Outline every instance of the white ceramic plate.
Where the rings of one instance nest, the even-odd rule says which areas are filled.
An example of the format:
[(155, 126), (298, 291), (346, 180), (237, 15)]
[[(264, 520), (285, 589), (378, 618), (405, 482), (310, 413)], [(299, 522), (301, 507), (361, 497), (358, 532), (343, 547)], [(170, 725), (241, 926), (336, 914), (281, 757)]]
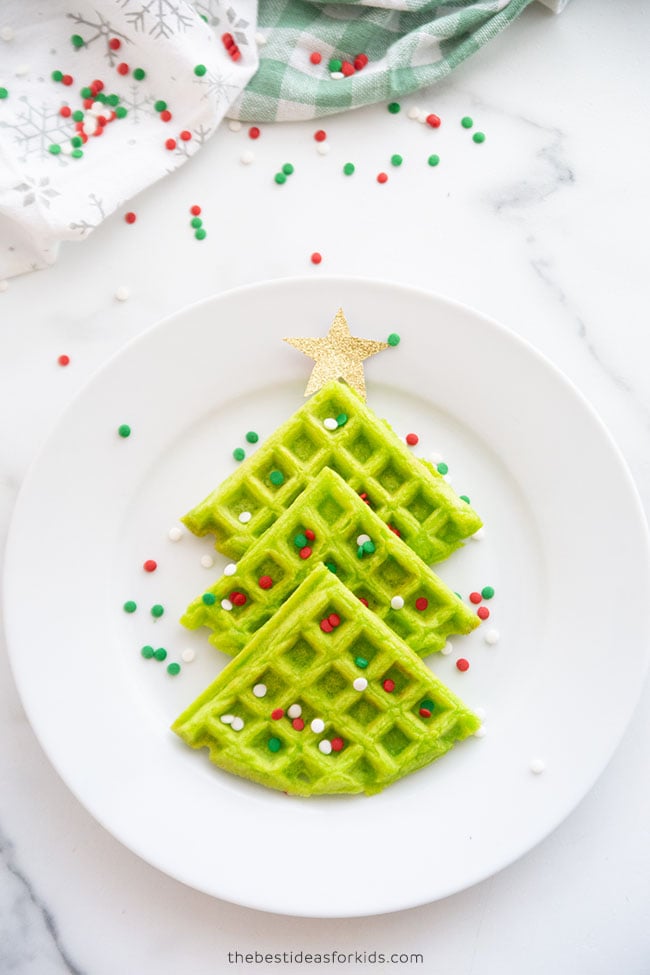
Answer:
[[(485, 878), (533, 847), (571, 811), (599, 775), (627, 725), (646, 669), (648, 640), (648, 543), (641, 506), (626, 466), (600, 421), (568, 381), (528, 345), (472, 310), (420, 291), (356, 279), (303, 279), (265, 284), (229, 293), (189, 308), (142, 335), (98, 373), (64, 415), (29, 474), (19, 499), (9, 541), (5, 590), (6, 621), (12, 664), (27, 714), (47, 754), (76, 796), (107, 829), (145, 860), (191, 886), (237, 903), (295, 915), (350, 916), (397, 910), (441, 898)], [(373, 797), (296, 800), (226, 775), (174, 737), (168, 725), (228, 661), (209, 646), (203, 633), (187, 633), (176, 621), (186, 605), (219, 570), (199, 565), (211, 544), (186, 534), (178, 544), (168, 540), (168, 528), (236, 466), (231, 453), (251, 428), (267, 436), (301, 404), (311, 361), (279, 340), (284, 336), (323, 335), (340, 304), (355, 335), (380, 339), (397, 330), (403, 342), (367, 362), (368, 403), (400, 433), (418, 432), (422, 454), (437, 452), (448, 462), (453, 486), (470, 497), (486, 523), (484, 541), (469, 543), (438, 570), (463, 595), (488, 584), (495, 587), (490, 620), (471, 636), (454, 641), (454, 653), (428, 660), (435, 672), (472, 706), (485, 709), (486, 736), (465, 742), (439, 761)], [(166, 647), (172, 661), (188, 646), (198, 653), (176, 678), (138, 652), (143, 644)], [(484, 641), (485, 628), (498, 628), (501, 639), (491, 648)], [(148, 608), (156, 602), (166, 606), (163, 618), (154, 622)], [(34, 574), (34, 551), (45, 557), (46, 570)], [(133, 616), (120, 609), (127, 598), (139, 603)], [(461, 654), (472, 664), (465, 674), (454, 667)], [(129, 440), (116, 435), (121, 422), (133, 427)], [(159, 562), (154, 574), (141, 569), (148, 557)], [(530, 772), (533, 759), (545, 761), (544, 774)]]

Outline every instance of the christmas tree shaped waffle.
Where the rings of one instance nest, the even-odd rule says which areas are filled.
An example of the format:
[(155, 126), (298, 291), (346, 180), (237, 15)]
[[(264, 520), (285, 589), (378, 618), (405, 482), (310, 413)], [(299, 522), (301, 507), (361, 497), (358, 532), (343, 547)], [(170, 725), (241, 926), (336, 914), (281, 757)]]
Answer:
[(469, 632), (479, 624), (479, 619), (331, 468), (324, 468), (296, 500), (220, 579), (190, 605), (180, 622), (192, 630), (204, 625), (211, 630), (210, 643), (233, 656), (243, 649), (258, 629), (276, 613), (286, 599), (319, 563), (323, 563), (369, 608), (415, 652), (421, 656), (442, 649), (449, 635)]
[(325, 467), (336, 471), (353, 490), (364, 497), (380, 519), (397, 531), (404, 542), (426, 563), (441, 562), (481, 527), (481, 521), (470, 505), (461, 499), (431, 464), (416, 458), (385, 422), (379, 419), (350, 387), (334, 379), (322, 388), (268, 438), (266, 442), (202, 502), (182, 518), (187, 527), (198, 536), (214, 532), (217, 549), (233, 559), (238, 559), (263, 535)]
[(267, 624), (257, 631), (244, 650), (228, 664), (211, 686), (176, 720), (172, 729), (193, 748), (208, 748), (212, 761), (222, 769), (275, 789), (302, 796), (350, 793), (374, 794), (403, 776), (432, 762), (479, 728), (479, 719), (442, 685), (414, 653), (323, 564), (313, 570)]

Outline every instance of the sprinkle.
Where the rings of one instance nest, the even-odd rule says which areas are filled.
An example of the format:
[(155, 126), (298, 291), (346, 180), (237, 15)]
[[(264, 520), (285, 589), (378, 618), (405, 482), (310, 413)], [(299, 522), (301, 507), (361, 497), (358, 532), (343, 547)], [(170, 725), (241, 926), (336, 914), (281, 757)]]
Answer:
[(477, 131), (473, 134), (472, 138), (475, 143), (480, 144), (484, 142), (486, 138), (485, 134)]
[(464, 495), (459, 495), (460, 499), (464, 501), (466, 504), (470, 504), (470, 499), (468, 496)]
[(332, 417), (328, 417), (323, 421), (323, 425), (328, 431), (332, 431), (338, 429), (338, 424), (336, 419)]
[(261, 588), (265, 590), (271, 589), (273, 585), (273, 581), (271, 577), (267, 575), (264, 575), (259, 578), (258, 583)]
[(310, 728), (314, 733), (319, 734), (323, 732), (325, 727), (325, 722), (320, 718), (314, 718), (310, 724)]
[[(83, 157), (83, 151), (79, 148), (74, 148), (71, 153), (70, 152), (71, 157), (78, 159)], [(117, 298), (117, 293), (116, 296)]]
[(420, 108), (416, 106), (413, 106), (408, 109), (407, 117), (412, 120), (418, 120), (420, 113)]
[(132, 224), (136, 222), (137, 217), (135, 213), (129, 210), (125, 215), (124, 219), (127, 224)]
[(116, 69), (119, 74), (123, 76), (129, 73), (129, 65), (123, 61), (122, 63), (118, 64)]
[(328, 620), (330, 624), (333, 628), (337, 628), (340, 624), (341, 621), (339, 615), (333, 613), (328, 616)]
[(340, 737), (336, 737), (331, 740), (331, 745), (332, 751), (338, 752), (343, 750), (344, 746), (344, 741)]
[(140, 652), (143, 658), (148, 659), (152, 659), (154, 656), (154, 648), (148, 645), (142, 647)]
[(268, 749), (273, 753), (277, 753), (280, 749), (282, 744), (280, 739), (276, 737), (272, 737), (268, 739)]
[(243, 592), (237, 591), (233, 591), (230, 595), (230, 600), (234, 606), (241, 606), (245, 605), (247, 601), (247, 597)]
[(357, 537), (357, 538), (356, 542), (358, 546), (363, 546), (365, 542), (370, 541), (370, 537), (366, 534), (362, 534)]
[(166, 123), (172, 120), (172, 114), (169, 110), (165, 109), (160, 114), (160, 120)]
[(78, 49), (85, 45), (84, 38), (77, 34), (73, 34), (70, 39), (73, 46)]
[(212, 592), (207, 592), (202, 595), (202, 601), (206, 606), (210, 606), (215, 605), (216, 601), (216, 597)]
[(220, 604), (223, 610), (228, 612), (232, 611), (233, 607), (232, 602), (228, 599), (224, 598)]
[(63, 73), (59, 70), (54, 70), (51, 74), (51, 79), (55, 82), (61, 82), (63, 77)]
[(329, 755), (332, 751), (332, 743), (328, 740), (323, 740), (319, 742), (318, 747), (322, 754)]
[(170, 151), (173, 151), (177, 146), (176, 140), (172, 138), (168, 138), (165, 142), (165, 148)]
[(319, 52), (311, 52), (309, 60), (313, 65), (317, 65), (321, 63), (322, 57)]
[(234, 715), (230, 714), (225, 714), (221, 716), (220, 720), (225, 724), (231, 724), (234, 719)]
[(230, 119), (228, 122), (228, 127), (230, 131), (237, 132), (241, 130), (242, 126), (241, 121), (234, 119)]
[(328, 65), (330, 72), (340, 72), (342, 65), (342, 60), (334, 58), (329, 61), (329, 65)]
[(286, 176), (294, 174), (294, 168), (293, 164), (289, 163), (285, 163), (282, 167), (282, 171)]
[(482, 541), (485, 536), (485, 530), (484, 526), (480, 527), (471, 537), (472, 541)]
[(349, 162), (343, 165), (343, 173), (348, 176), (353, 174), (355, 171), (355, 167), (353, 163)]
[(474, 733), (474, 737), (479, 738), (483, 738), (487, 734), (487, 730), (485, 725), (481, 724), (478, 729)]
[(334, 574), (337, 574), (337, 568), (336, 564), (330, 561), (328, 561), (324, 563), (328, 570)]
[(245, 724), (244, 720), (240, 717), (235, 717), (231, 723), (231, 727), (234, 731), (238, 732), (244, 728)]
[(354, 66), (357, 71), (361, 70), (368, 64), (369, 60), (368, 56), (364, 53), (360, 53), (355, 57), (354, 62)]
[(299, 550), (299, 555), (302, 560), (309, 558), (312, 554), (312, 550), (310, 546), (305, 546)]
[(383, 681), (382, 686), (384, 690), (388, 693), (392, 693), (395, 689), (395, 683), (392, 679), (388, 678)]
[(426, 124), (433, 128), (438, 128), (441, 123), (440, 117), (432, 113), (426, 116)]
[(121, 42), (119, 38), (111, 38), (108, 43), (109, 48), (114, 51), (119, 50), (121, 46)]
[(325, 130), (320, 129), (314, 133), (314, 137), (315, 141), (319, 142), (323, 142), (327, 139), (327, 134)]
[(495, 629), (490, 629), (485, 633), (484, 638), (485, 643), (490, 646), (494, 646), (498, 643), (500, 636), (499, 631)]
[(530, 761), (530, 769), (533, 773), (538, 775), (544, 772), (546, 768), (545, 762), (541, 758), (537, 758)]
[(67, 354), (63, 354), (58, 357), (57, 361), (59, 365), (63, 367), (67, 366), (70, 362), (70, 358)]
[(52, 144), (48, 147), (48, 151), (52, 154), (57, 155), (61, 153), (61, 146), (58, 144)]
[(164, 661), (167, 657), (167, 650), (164, 648), (159, 648), (154, 651), (154, 658), (160, 662)]
[(163, 616), (164, 612), (164, 607), (160, 604), (154, 604), (151, 608), (150, 612), (153, 618), (157, 619)]
[(339, 80), (344, 78), (345, 77), (342, 72), (338, 71), (336, 72), (332, 72), (330, 73), (330, 77), (334, 80)]
[(256, 32), (254, 39), (257, 46), (262, 46), (266, 45), (267, 41), (266, 36), (259, 32)]
[(167, 667), (167, 672), (172, 676), (176, 676), (181, 670), (181, 666), (176, 662), (171, 662)]
[(420, 110), (418, 116), (418, 121), (423, 124), (426, 124), (427, 118), (429, 113), (425, 110)]
[(437, 154), (433, 154), (429, 156), (427, 161), (429, 166), (434, 167), (439, 164), (440, 158)]
[(194, 67), (194, 74), (198, 77), (202, 77), (206, 74), (207, 70), (206, 66), (202, 64), (199, 64)]
[(192, 137), (192, 133), (188, 130), (182, 130), (180, 133), (180, 139), (183, 141), (190, 141)]
[(130, 614), (136, 611), (138, 605), (132, 600), (127, 600), (123, 605), (123, 609), (125, 612)]
[(275, 470), (270, 473), (269, 478), (270, 482), (275, 486), (281, 486), (284, 482), (284, 475), (279, 470)]
[(242, 524), (246, 524), (251, 520), (252, 516), (251, 512), (247, 511), (239, 513), (238, 519)]
[(305, 546), (307, 542), (306, 534), (300, 533), (294, 537), (294, 545), (299, 548), (301, 548)]
[(408, 433), (405, 438), (406, 443), (410, 446), (414, 446), (418, 444), (419, 438), (417, 434), (413, 433)]
[(314, 252), (313, 254), (312, 252), (310, 259), (313, 264), (317, 265), (321, 263), (322, 259), (322, 255), (318, 252)]
[(424, 597), (418, 597), (415, 602), (415, 609), (421, 612), (428, 608), (428, 600)]
[(157, 568), (157, 561), (150, 559), (143, 562), (143, 568), (145, 571), (150, 573), (155, 571)]
[(337, 416), (336, 421), (338, 427), (344, 426), (348, 421), (348, 417), (346, 413), (342, 413)]
[(314, 531), (310, 529), (306, 529), (305, 531), (305, 535), (307, 539), (307, 540), (312, 542), (314, 541), (316, 537)]
[(194, 235), (197, 240), (201, 240), (205, 239), (207, 235), (207, 231), (203, 228), (199, 228), (198, 230), (197, 228)]
[(353, 688), (357, 691), (363, 691), (367, 689), (368, 683), (367, 679), (364, 677), (357, 677), (353, 682)]
[(390, 604), (392, 609), (397, 610), (401, 610), (404, 606), (404, 600), (402, 596), (396, 595), (391, 598)]
[(400, 112), (401, 108), (400, 103), (396, 102), (392, 102), (387, 105), (388, 111), (392, 114), (396, 114)]
[(388, 180), (388, 176), (385, 172), (381, 172), (377, 175), (376, 179), (378, 183), (383, 184), (387, 182)]
[(320, 142), (317, 146), (317, 152), (321, 155), (325, 155), (329, 154), (331, 148), (329, 142)]
[[(117, 288), (114, 295), (115, 299), (121, 302), (128, 300), (130, 296), (130, 291), (128, 287), (122, 285)], [(74, 150), (73, 154), (74, 156), (74, 152), (81, 152), (81, 150)]]
[(437, 466), (437, 472), (444, 476), (448, 473), (449, 469), (448, 465), (444, 462), (440, 462)]
[(476, 604), (480, 603), (482, 598), (480, 592), (471, 592), (469, 596), (470, 603)]
[(228, 563), (224, 568), (222, 573), (226, 576), (231, 576), (235, 574), (237, 567), (235, 563)]
[(447, 641), (444, 646), (441, 650), (440, 653), (445, 656), (450, 655), (453, 651), (453, 646), (451, 642)]
[(118, 106), (115, 110), (116, 116), (118, 119), (122, 119), (126, 117), (128, 113), (127, 109), (123, 106)]
[(280, 720), (284, 715), (284, 709), (280, 708), (275, 708), (271, 713), (271, 718), (274, 720)]
[[(238, 447), (233, 450), (233, 457), (236, 461), (240, 461), (244, 460), (246, 455), (244, 449)], [(198, 219), (200, 218), (195, 218)]]
[(59, 113), (62, 117), (67, 118), (71, 117), (72, 113), (72, 109), (66, 105), (64, 105), (60, 108)]
[(263, 698), (267, 693), (267, 689), (266, 685), (262, 683), (257, 683), (253, 688), (253, 693), (256, 698)]
[(400, 338), (399, 334), (395, 333), (391, 333), (387, 338), (387, 344), (392, 347), (396, 347), (400, 342)]
[(398, 167), (402, 165), (403, 159), (402, 155), (397, 154), (393, 154), (390, 159), (392, 166)]
[(461, 126), (466, 129), (472, 128), (473, 124), (473, 119), (468, 116), (464, 116), (461, 120)]
[(177, 526), (174, 526), (168, 530), (168, 536), (171, 541), (176, 542), (181, 539), (183, 534), (183, 530)]
[(182, 651), (181, 655), (181, 659), (186, 663), (190, 663), (194, 661), (196, 654), (195, 650), (192, 648), (187, 648)]
[(344, 60), (341, 65), (341, 73), (346, 77), (350, 77), (355, 73), (355, 69), (353, 64), (349, 62)]
[(477, 615), (481, 620), (485, 620), (489, 618), (490, 614), (488, 607), (484, 606), (480, 606), (477, 611)]
[(121, 438), (128, 438), (131, 433), (131, 427), (127, 424), (123, 424), (118, 427), (118, 433)]
[(304, 720), (301, 718), (296, 718), (292, 721), (292, 725), (295, 730), (300, 731), (304, 730), (305, 724)]
[(135, 68), (132, 73), (134, 79), (139, 81), (144, 79), (146, 76), (146, 72), (141, 68)]
[(259, 127), (253, 126), (249, 128), (248, 134), (250, 138), (254, 140), (258, 139), (261, 133)]
[(487, 600), (492, 599), (495, 593), (494, 587), (489, 586), (485, 586), (481, 591), (482, 597)]
[(302, 709), (300, 704), (294, 703), (288, 708), (287, 713), (288, 717), (292, 719), (300, 717), (302, 714)]
[(331, 624), (327, 618), (321, 620), (319, 624), (322, 631), (326, 633), (331, 633), (334, 629)]
[(375, 552), (375, 546), (372, 540), (368, 539), (363, 543), (362, 548), (364, 553), (371, 554)]
[(4, 41), (9, 42), (13, 40), (15, 35), (13, 29), (8, 25), (3, 27), (0, 31), (0, 38)]
[(470, 666), (469, 661), (465, 658), (459, 658), (456, 662), (456, 666), (459, 671), (464, 672), (468, 670)]
[(253, 151), (248, 150), (243, 152), (240, 158), (240, 162), (245, 165), (249, 165), (253, 162), (255, 157)]
[(366, 669), (368, 666), (368, 660), (360, 656), (355, 658), (355, 665), (361, 669)]
[(427, 719), (431, 717), (432, 713), (430, 709), (424, 707), (420, 707), (419, 711), (419, 715), (424, 718)]

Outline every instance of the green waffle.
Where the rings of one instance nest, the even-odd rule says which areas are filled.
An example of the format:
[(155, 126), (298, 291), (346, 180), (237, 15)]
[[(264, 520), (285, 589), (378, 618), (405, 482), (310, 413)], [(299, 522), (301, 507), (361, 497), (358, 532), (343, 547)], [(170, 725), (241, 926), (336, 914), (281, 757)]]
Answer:
[[(188, 528), (197, 535), (215, 534), (217, 548), (232, 559), (239, 559), (290, 505), (325, 466), (337, 471), (355, 492), (366, 495), (369, 503), (383, 521), (397, 529), (405, 543), (427, 563), (442, 561), (481, 527), (481, 520), (469, 505), (460, 499), (432, 465), (413, 456), (403, 441), (363, 403), (359, 396), (342, 382), (329, 383), (309, 400), (209, 496), (182, 519)], [(325, 429), (324, 420), (339, 420), (335, 430)]]
[[(172, 728), (192, 748), (209, 748), (210, 759), (222, 769), (286, 793), (303, 796), (350, 793), (374, 794), (403, 776), (432, 762), (478, 729), (480, 722), (428, 669), (394, 632), (372, 613), (323, 565), (315, 568), (269, 622), (255, 634), (249, 644), (175, 722)], [(296, 728), (288, 709), (298, 704), (301, 712)], [(367, 680), (366, 689), (355, 689), (353, 682), (359, 678)], [(321, 718), (324, 728), (312, 730), (312, 720)], [(331, 631), (321, 629), (325, 619)], [(320, 748), (332, 748), (328, 755)]]
[[(325, 563), (357, 597), (365, 599), (370, 608), (419, 655), (440, 651), (449, 635), (469, 632), (481, 622), (413, 551), (409, 549), (333, 470), (325, 468), (238, 562), (235, 574), (223, 577), (190, 604), (181, 622), (192, 630), (206, 625), (211, 631), (210, 642), (220, 650), (235, 656), (245, 647), (256, 630), (266, 623), (318, 563)], [(230, 598), (235, 591), (247, 597), (244, 605), (237, 605)], [(370, 552), (357, 543), (358, 538), (365, 535), (370, 537)], [(393, 596), (403, 597), (404, 605), (398, 609), (390, 605)], [(305, 529), (316, 535), (312, 541), (304, 536)]]

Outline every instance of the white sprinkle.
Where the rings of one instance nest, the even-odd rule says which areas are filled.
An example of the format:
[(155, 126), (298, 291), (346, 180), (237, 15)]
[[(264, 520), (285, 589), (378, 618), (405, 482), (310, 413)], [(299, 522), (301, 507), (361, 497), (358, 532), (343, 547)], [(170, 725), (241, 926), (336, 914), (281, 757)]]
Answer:
[(366, 534), (362, 534), (358, 536), (356, 541), (358, 546), (362, 546), (365, 542), (372, 540), (369, 538), (371, 537)]
[(407, 113), (407, 118), (414, 120), (418, 119), (420, 114), (420, 108), (416, 106), (412, 106)]
[(540, 758), (535, 758), (530, 763), (530, 769), (534, 774), (538, 775), (544, 772), (546, 768), (545, 762)]
[(321, 740), (318, 745), (320, 752), (327, 755), (332, 752), (332, 743), (328, 740)]
[(293, 704), (287, 709), (287, 714), (289, 718), (294, 719), (300, 717), (302, 713), (302, 707), (298, 704)]
[(486, 712), (484, 708), (480, 707), (478, 707), (473, 709), (476, 716), (482, 721), (484, 720), (486, 716)]
[(401, 610), (404, 606), (404, 599), (398, 595), (391, 598), (391, 602), (390, 604), (392, 609), (397, 610)]
[(212, 556), (208, 554), (204, 554), (200, 559), (201, 566), (208, 569), (214, 567), (214, 560)]
[(341, 72), (336, 71), (334, 72), (330, 72), (330, 77), (335, 80), (339, 80), (344, 78), (346, 76)]
[(244, 728), (245, 724), (244, 720), (240, 717), (234, 717), (231, 723), (231, 726), (233, 730), (238, 732)]
[(94, 102), (91, 107), (90, 111), (98, 115), (103, 115), (106, 111), (105, 106), (100, 102)]
[(187, 648), (182, 651), (181, 656), (183, 662), (188, 663), (194, 661), (196, 654), (195, 650), (192, 648)]
[(250, 511), (245, 511), (240, 513), (239, 517), (239, 521), (243, 524), (248, 523), (251, 519), (252, 515)]
[(122, 285), (116, 289), (114, 296), (116, 300), (123, 302), (129, 299), (130, 295), (130, 291), (128, 287)]
[(16, 77), (22, 77), (27, 75), (30, 71), (30, 66), (23, 63), (16, 68), (15, 73)]
[(477, 542), (483, 540), (485, 536), (485, 530), (484, 526), (477, 530), (471, 537), (472, 540)]
[(331, 147), (327, 141), (324, 141), (317, 143), (316, 149), (319, 154), (324, 156), (330, 153)]
[(484, 641), (487, 645), (492, 646), (498, 643), (500, 636), (499, 631), (495, 629), (490, 629), (485, 633), (484, 637)]
[(257, 683), (253, 688), (253, 692), (254, 696), (258, 698), (262, 698), (266, 695), (267, 691), (266, 685), (262, 683)]
[(168, 536), (171, 541), (176, 542), (182, 538), (183, 534), (183, 530), (177, 526), (174, 526), (168, 530)]
[(353, 688), (358, 691), (363, 691), (368, 687), (368, 682), (366, 678), (362, 677), (357, 677), (353, 682)]
[(323, 732), (325, 727), (325, 722), (320, 718), (314, 718), (311, 722), (310, 726), (312, 731), (318, 734)]
[(235, 574), (237, 567), (235, 563), (228, 563), (224, 568), (222, 573), (226, 576), (231, 576)]
[(230, 714), (225, 714), (221, 716), (221, 721), (225, 724), (232, 724), (232, 723), (234, 719), (234, 715)]
[(259, 32), (255, 34), (255, 41), (258, 46), (264, 46), (267, 42), (267, 38)]
[(253, 151), (249, 150), (243, 152), (240, 158), (240, 162), (245, 165), (249, 165), (254, 161), (255, 157)]
[(430, 453), (429, 458), (430, 462), (435, 465), (444, 462), (444, 456), (440, 453), (435, 451)]
[(0, 31), (0, 38), (4, 41), (9, 42), (13, 40), (15, 35), (13, 29), (9, 26), (4, 26)]
[(441, 649), (440, 653), (445, 656), (450, 655), (453, 651), (453, 646), (451, 642), (447, 641), (442, 649)]
[(0, 293), (3, 293), (7, 291), (9, 287), (9, 282), (6, 280), (1, 280), (0, 283)]
[(479, 738), (483, 738), (487, 734), (487, 730), (485, 725), (481, 724), (478, 729), (474, 733), (474, 737)]
[(419, 110), (418, 115), (418, 121), (422, 123), (426, 123), (427, 118), (430, 113), (426, 110)]
[(323, 422), (323, 426), (329, 431), (332, 431), (338, 429), (338, 423), (336, 419), (331, 417), (327, 417)]
[(241, 130), (243, 124), (238, 120), (232, 119), (228, 121), (228, 127), (230, 131), (237, 132)]
[(223, 599), (220, 604), (222, 609), (228, 612), (232, 611), (233, 607), (233, 605), (231, 601), (227, 599)]

